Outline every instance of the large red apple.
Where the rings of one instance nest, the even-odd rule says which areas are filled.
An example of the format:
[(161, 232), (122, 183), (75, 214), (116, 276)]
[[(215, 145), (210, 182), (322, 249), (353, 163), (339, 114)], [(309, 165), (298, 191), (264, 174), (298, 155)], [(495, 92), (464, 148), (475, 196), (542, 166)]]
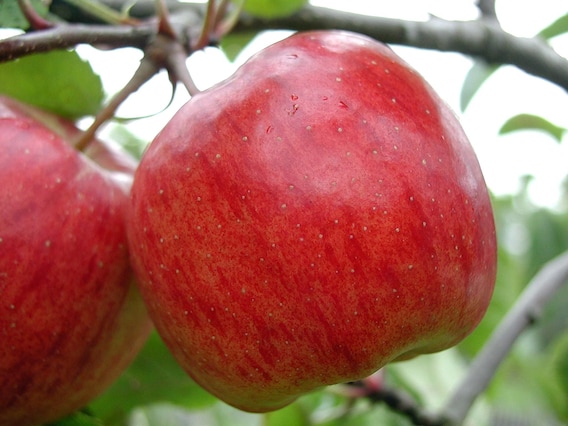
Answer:
[(334, 31), (298, 33), (258, 53), (226, 81), (192, 98), (153, 141), (138, 168), (132, 192), (132, 215), (129, 228), (133, 258), (145, 299), (157, 328), (181, 364), (198, 383), (224, 401), (244, 410), (261, 412), (280, 408), (307, 392), (326, 385), (363, 378), (389, 362), (448, 348), (467, 336), (483, 317), (493, 291), (496, 269), (496, 243), (492, 209), (478, 161), (455, 116), (417, 73), (384, 45), (360, 35)]
[(81, 408), (113, 382), (136, 355), (151, 329), (149, 318), (135, 285), (129, 265), (124, 217), (128, 203), (128, 177), (132, 177), (136, 162), (95, 140), (89, 150), (93, 157), (114, 171), (105, 170), (67, 144), (79, 131), (68, 122), (0, 96), (0, 414), (0, 425), (38, 425), (61, 417)]

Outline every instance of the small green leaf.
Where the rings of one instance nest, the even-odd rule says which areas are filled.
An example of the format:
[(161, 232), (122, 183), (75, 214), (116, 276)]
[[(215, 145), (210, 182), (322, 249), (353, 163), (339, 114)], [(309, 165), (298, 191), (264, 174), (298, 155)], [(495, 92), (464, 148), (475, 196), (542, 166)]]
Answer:
[(525, 130), (540, 130), (549, 134), (559, 142), (561, 141), (566, 129), (555, 125), (547, 120), (539, 116), (528, 114), (520, 114), (511, 118), (503, 125), (499, 131), (499, 134), (505, 134), (516, 131)]
[(258, 33), (256, 32), (231, 32), (223, 37), (220, 44), (220, 48), (230, 61), (234, 61), (241, 52), (254, 38)]
[(462, 111), (465, 111), (471, 100), (485, 81), (497, 70), (498, 66), (496, 65), (490, 65), (483, 61), (476, 61), (466, 76), (462, 88), (460, 96), (460, 107)]
[(244, 11), (250, 14), (261, 18), (272, 19), (291, 15), (301, 9), (307, 2), (307, 0), (246, 0), (244, 6)]
[(92, 69), (89, 63), (85, 61), (74, 51), (57, 50), (52, 52), (31, 55), (20, 58), (13, 61), (0, 64), (0, 93), (13, 97), (25, 103), (33, 105), (71, 119), (75, 119), (88, 115), (93, 115), (100, 109), (104, 96), (104, 92), (100, 78)]
[[(0, 0), (0, 28), (16, 28), (25, 30), (29, 28), (29, 23), (22, 13), (17, 0)], [(38, 14), (43, 17), (47, 16), (48, 9), (47, 5), (40, 0), (31, 0), (32, 5)]]
[(549, 39), (568, 32), (568, 13), (559, 18), (551, 24), (539, 32), (538, 36), (547, 40)]

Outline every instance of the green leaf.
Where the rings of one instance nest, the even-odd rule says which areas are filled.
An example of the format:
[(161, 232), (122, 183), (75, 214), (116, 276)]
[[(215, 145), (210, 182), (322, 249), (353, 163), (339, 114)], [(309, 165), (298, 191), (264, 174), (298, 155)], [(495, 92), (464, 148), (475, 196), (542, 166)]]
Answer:
[(465, 111), (470, 102), (479, 89), (486, 80), (498, 69), (498, 65), (490, 65), (483, 61), (476, 61), (466, 76), (462, 88), (460, 95), (460, 107), (462, 111)]
[(511, 118), (503, 125), (499, 131), (499, 134), (506, 134), (514, 131), (527, 130), (540, 130), (549, 134), (559, 142), (561, 141), (566, 129), (555, 125), (554, 124), (539, 116), (528, 114), (520, 114)]
[(258, 33), (256, 32), (230, 32), (221, 39), (220, 48), (230, 61), (234, 61), (241, 52), (254, 38)]
[(246, 0), (244, 6), (244, 11), (250, 14), (261, 18), (270, 19), (287, 16), (291, 15), (301, 9), (307, 2), (307, 0)]
[(568, 13), (559, 18), (551, 24), (539, 32), (538, 36), (547, 40), (549, 39), (568, 32)]
[(100, 397), (90, 405), (90, 409), (98, 416), (110, 424), (121, 424), (126, 417), (133, 408), (162, 401), (166, 401), (186, 407), (204, 407), (214, 403), (218, 400), (205, 391), (194, 382), (177, 363), (161, 340), (158, 335), (154, 332), (134, 362), (116, 382)]
[(36, 54), (23, 57), (10, 62), (0, 64), (0, 93), (7, 95), (20, 100), (25, 103), (33, 105), (71, 119), (75, 119), (88, 115), (94, 115), (100, 108), (104, 97), (104, 93), (100, 77), (94, 72), (89, 63), (85, 61), (74, 51), (57, 50), (46, 53)]
[[(17, 0), (0, 0), (0, 28), (16, 28), (25, 30), (29, 28), (29, 23), (22, 13)], [(38, 14), (43, 17), (47, 16), (48, 8), (46, 4), (40, 0), (31, 0), (32, 5)]]

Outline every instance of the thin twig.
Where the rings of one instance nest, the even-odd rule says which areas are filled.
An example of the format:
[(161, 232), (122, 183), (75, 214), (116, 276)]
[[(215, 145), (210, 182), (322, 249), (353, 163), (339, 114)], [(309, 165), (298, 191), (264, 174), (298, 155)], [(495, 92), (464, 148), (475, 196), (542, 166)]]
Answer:
[(208, 0), (205, 18), (202, 25), (202, 29), (199, 37), (197, 41), (192, 44), (192, 50), (198, 50), (203, 48), (209, 44), (210, 38), (211, 33), (214, 25), (217, 19), (217, 15), (216, 0)]
[(18, 4), (22, 13), (29, 23), (33, 30), (43, 30), (54, 27), (54, 23), (51, 22), (42, 17), (35, 9), (32, 4), (30, 0), (18, 0)]
[(568, 281), (568, 250), (547, 263), (534, 277), (513, 307), (509, 311), (470, 366), (466, 375), (441, 411), (441, 416), (449, 420), (450, 424), (458, 425), (462, 423), (478, 395), (485, 390), (503, 359), (506, 357), (515, 341), (525, 328), (535, 322), (540, 316), (545, 305), (554, 295), (556, 291)]

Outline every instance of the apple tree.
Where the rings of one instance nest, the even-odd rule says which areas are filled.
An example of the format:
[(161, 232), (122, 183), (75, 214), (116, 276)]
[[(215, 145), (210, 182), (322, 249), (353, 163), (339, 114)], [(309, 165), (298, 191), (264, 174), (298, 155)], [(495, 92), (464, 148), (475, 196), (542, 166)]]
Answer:
[[(28, 425), (440, 425), (563, 424), (568, 421), (568, 194), (565, 186), (554, 208), (536, 203), (529, 169), (516, 192), (488, 194), (478, 161), (456, 117), (422, 77), (447, 76), (445, 57), (457, 56), (468, 65), (457, 78), (460, 88), (459, 118), (466, 122), (481, 95), (497, 104), (509, 94), (492, 83), (507, 65), (523, 81), (540, 79), (555, 90), (568, 90), (568, 63), (557, 44), (568, 33), (568, 15), (556, 17), (531, 37), (518, 37), (503, 29), (495, 0), (470, 1), (468, 19), (386, 17), (387, 6), (376, 5), (373, 14), (347, 12), (302, 1), (218, 0), (196, 3), (173, 0), (0, 0), (0, 181), (0, 336), (0, 423)], [(510, 157), (499, 152), (500, 140), (529, 134), (562, 145), (566, 129), (563, 120), (527, 110), (507, 117), (494, 132), (491, 162), (506, 164)], [(477, 115), (473, 126), (484, 129), (493, 111)], [(411, 52), (428, 59), (410, 66), (383, 43), (412, 63)], [(548, 102), (541, 98), (519, 101), (523, 105)], [(518, 86), (515, 96), (528, 96)], [(147, 309), (157, 330), (152, 332)]]

